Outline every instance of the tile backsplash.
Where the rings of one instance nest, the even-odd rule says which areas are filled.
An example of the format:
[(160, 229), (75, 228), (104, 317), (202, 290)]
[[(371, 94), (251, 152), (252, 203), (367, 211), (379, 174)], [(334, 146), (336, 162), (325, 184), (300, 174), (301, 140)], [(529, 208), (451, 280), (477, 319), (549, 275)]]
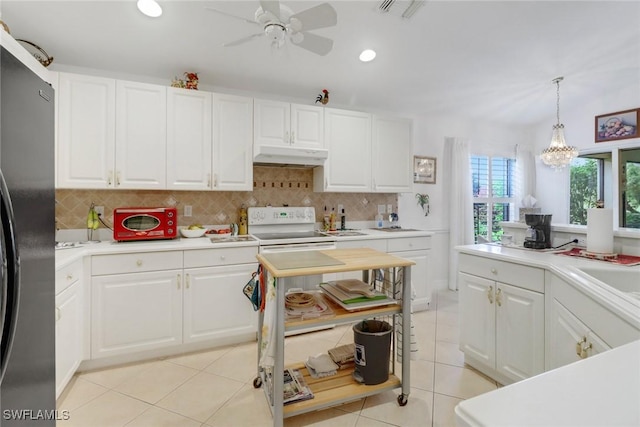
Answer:
[[(201, 224), (212, 225), (239, 222), (238, 211), (243, 204), (247, 206), (313, 206), (316, 210), (316, 221), (321, 223), (324, 207), (338, 209), (339, 204), (344, 206), (347, 221), (373, 221), (377, 212), (377, 205), (392, 205), (397, 212), (397, 193), (313, 193), (313, 171), (309, 168), (304, 168), (269, 166), (255, 166), (253, 176), (254, 182), (252, 192), (145, 190), (84, 190), (62, 189), (56, 190), (56, 220), (58, 229), (79, 229), (86, 228), (86, 216), (91, 203), (104, 207), (106, 224), (112, 224), (112, 210), (117, 207), (154, 206), (177, 206), (179, 216), (178, 221), (180, 225)], [(184, 217), (184, 209), (187, 205), (192, 206), (192, 217)]]

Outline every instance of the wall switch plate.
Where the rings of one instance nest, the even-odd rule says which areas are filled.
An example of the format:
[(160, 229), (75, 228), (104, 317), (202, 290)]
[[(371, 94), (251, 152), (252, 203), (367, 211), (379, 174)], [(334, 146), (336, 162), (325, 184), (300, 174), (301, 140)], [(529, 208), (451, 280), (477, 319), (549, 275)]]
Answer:
[(390, 204), (388, 204), (387, 207), (387, 213), (392, 213), (393, 211), (392, 205)]
[(184, 208), (184, 216), (187, 217), (191, 217), (192, 215), (192, 206), (190, 205), (185, 205)]
[(104, 206), (94, 206), (94, 209), (98, 216), (103, 216), (104, 214)]
[(382, 214), (386, 213), (385, 208), (386, 210), (386, 206), (384, 205), (378, 205), (378, 214)]

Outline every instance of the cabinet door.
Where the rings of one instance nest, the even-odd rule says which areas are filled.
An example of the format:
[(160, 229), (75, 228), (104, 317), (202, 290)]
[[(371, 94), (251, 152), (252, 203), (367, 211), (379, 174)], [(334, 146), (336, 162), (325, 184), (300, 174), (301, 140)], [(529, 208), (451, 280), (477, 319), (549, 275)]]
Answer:
[(243, 287), (257, 268), (257, 264), (247, 264), (243, 265), (192, 269), (185, 269), (184, 311), (184, 343), (215, 339), (227, 338), (256, 333), (258, 316), (251, 304), (241, 291)]
[(415, 294), (411, 304), (414, 311), (427, 310), (431, 301), (431, 283), (429, 263), (429, 251), (425, 250), (416, 251), (396, 252), (391, 254), (416, 262), (411, 268), (411, 279), (412, 289)]
[(59, 73), (58, 110), (57, 188), (89, 188), (104, 189), (113, 187), (115, 143), (115, 80), (111, 79), (64, 73)]
[(55, 301), (56, 314), (55, 333), (55, 351), (56, 387), (56, 399), (60, 394), (73, 376), (82, 360), (83, 332), (82, 288), (81, 281), (76, 281), (75, 283), (56, 296)]
[[(611, 348), (596, 335), (582, 322), (562, 304), (554, 298), (551, 303), (550, 312), (549, 335), (547, 351), (549, 358), (547, 365), (547, 370), (554, 369), (580, 360), (585, 357), (599, 353)], [(583, 353), (580, 349), (586, 349)]]
[(458, 272), (460, 327), (460, 349), (467, 355), (479, 361), (491, 369), (495, 369), (495, 346), (496, 342), (495, 327), (495, 282), (482, 278)]
[(293, 104), (291, 106), (291, 144), (298, 147), (324, 148), (324, 108), (316, 106)]
[(496, 367), (497, 371), (515, 381), (525, 379), (540, 373), (544, 372), (544, 294), (537, 293), (497, 282), (497, 287), (495, 299), (497, 313), (496, 318)]
[(290, 104), (276, 101), (254, 99), (254, 121), (253, 125), (254, 131), (254, 146), (265, 145), (274, 146), (291, 145), (290, 124)]
[(210, 190), (212, 185), (212, 93), (176, 88), (167, 88), (167, 188), (182, 190)]
[(214, 190), (233, 191), (253, 191), (253, 164), (252, 145), (253, 113), (253, 99), (245, 97), (217, 94), (213, 95), (214, 112), (213, 117), (214, 124), (213, 129), (213, 170), (214, 178), (213, 186)]
[(117, 81), (116, 90), (116, 165), (115, 182), (116, 188), (127, 189), (166, 189), (166, 88), (163, 86), (124, 81)]
[(372, 146), (372, 160), (373, 190), (377, 192), (395, 193), (412, 191), (413, 152), (412, 145), (412, 125), (411, 120), (379, 117), (373, 117)]
[(92, 359), (160, 348), (182, 343), (182, 270), (170, 270), (170, 271), (94, 276), (92, 280), (92, 325)]
[[(330, 109), (325, 109), (325, 146), (329, 151), (329, 155), (324, 167), (314, 168), (314, 191), (366, 192), (371, 190), (371, 118), (369, 114), (353, 111)], [(319, 183), (316, 174), (320, 172), (323, 174)]]

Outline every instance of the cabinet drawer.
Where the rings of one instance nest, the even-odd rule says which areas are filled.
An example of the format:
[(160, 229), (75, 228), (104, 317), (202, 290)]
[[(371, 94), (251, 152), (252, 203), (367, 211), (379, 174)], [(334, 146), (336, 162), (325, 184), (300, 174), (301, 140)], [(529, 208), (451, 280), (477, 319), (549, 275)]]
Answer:
[(387, 252), (387, 239), (367, 239), (363, 240), (338, 241), (335, 246), (339, 249), (367, 248), (369, 248), (383, 252)]
[(246, 247), (232, 248), (228, 247), (226, 248), (194, 250), (189, 250), (184, 252), (184, 268), (190, 268), (240, 264), (257, 263), (256, 255), (258, 254), (258, 247)]
[(55, 284), (55, 289), (56, 295), (58, 294), (76, 282), (82, 277), (82, 273), (83, 267), (82, 258), (70, 264), (57, 270), (56, 269)]
[(415, 250), (422, 250), (430, 248), (430, 237), (423, 237), (395, 238), (388, 239), (387, 245), (389, 253), (396, 252)]
[(544, 293), (544, 270), (539, 268), (497, 260), (464, 254), (459, 254), (459, 271), (482, 277), (537, 292)]
[(153, 271), (177, 269), (182, 269), (182, 251), (170, 251), (166, 252), (151, 252), (124, 254), (102, 255), (92, 257), (92, 276), (101, 275)]

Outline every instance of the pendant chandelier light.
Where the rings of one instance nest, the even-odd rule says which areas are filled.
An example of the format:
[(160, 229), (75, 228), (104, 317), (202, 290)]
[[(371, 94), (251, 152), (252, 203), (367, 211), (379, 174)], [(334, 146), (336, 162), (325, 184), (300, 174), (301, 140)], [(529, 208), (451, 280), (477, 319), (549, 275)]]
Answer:
[(560, 101), (559, 86), (560, 83), (563, 79), (563, 77), (559, 77), (551, 81), (557, 85), (557, 124), (553, 126), (553, 132), (550, 146), (542, 151), (541, 158), (545, 164), (557, 170), (561, 170), (570, 163), (572, 159), (578, 155), (578, 151), (576, 147), (566, 145), (564, 135), (564, 125), (560, 123), (559, 112)]

